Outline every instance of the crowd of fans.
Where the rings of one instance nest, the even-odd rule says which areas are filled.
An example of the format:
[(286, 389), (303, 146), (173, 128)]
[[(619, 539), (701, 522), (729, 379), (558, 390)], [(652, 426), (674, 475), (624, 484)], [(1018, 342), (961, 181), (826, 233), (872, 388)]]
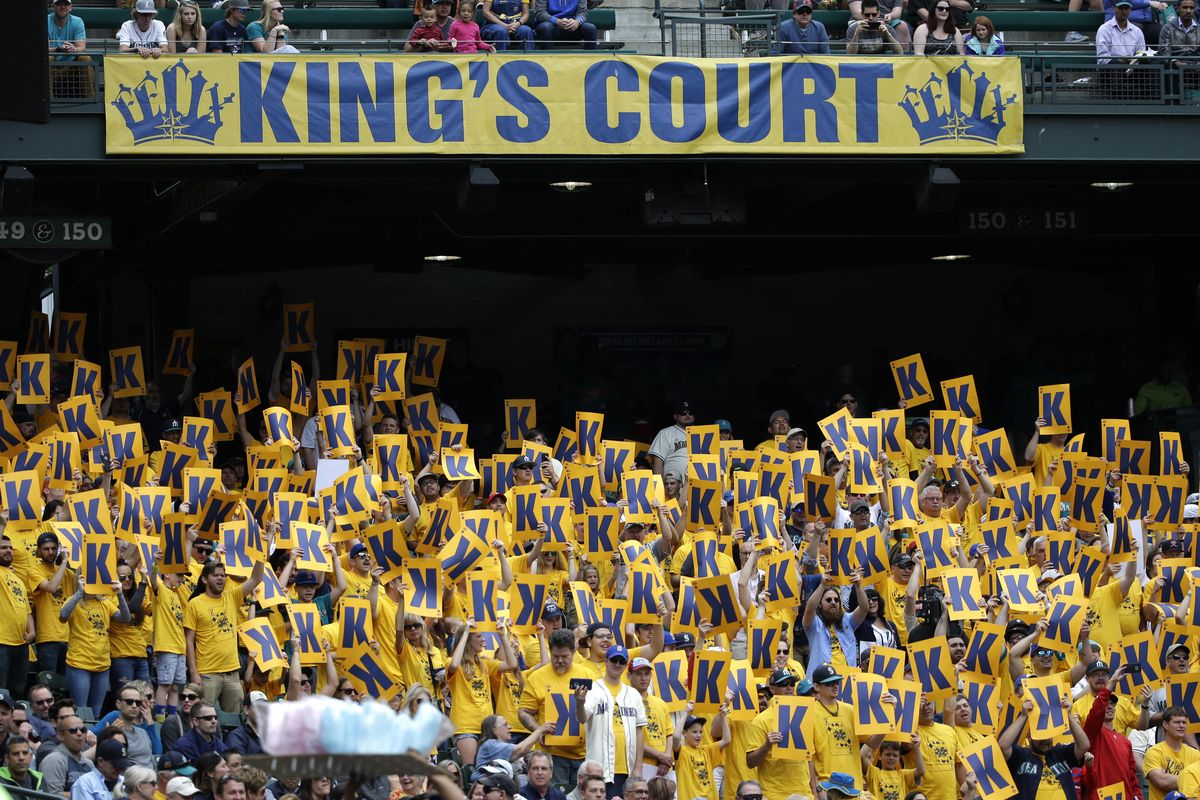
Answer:
[[(415, 19), (405, 47), (406, 52), (470, 53), (554, 47), (559, 42), (573, 42), (592, 50), (598, 37), (595, 25), (587, 21), (589, 0), (482, 0), (482, 28), (476, 21), (476, 6), (463, 1), (456, 10), (454, 0), (416, 0)], [(989, 18), (978, 14), (971, 20), (972, 0), (842, 0), (842, 7), (850, 11), (851, 21), (846, 32), (846, 53), (853, 55), (953, 55), (1004, 56), (1004, 37)], [(131, 17), (119, 30), (120, 52), (136, 52), (148, 59), (167, 53), (224, 52), (299, 53), (287, 40), (290, 30), (285, 23), (286, 6), (282, 0), (263, 0), (258, 21), (247, 23), (250, 7), (247, 0), (224, 0), (224, 18), (205, 30), (196, 0), (180, 0), (170, 27), (157, 20), (156, 0), (136, 0)], [(1095, 33), (1098, 63), (1132, 63), (1151, 54), (1184, 64), (1200, 59), (1200, 28), (1195, 21), (1195, 0), (1104, 0), (1105, 22)], [(830, 54), (830, 36), (823, 23), (813, 18), (814, 5), (822, 6), (821, 0), (770, 0), (766, 8), (792, 8), (792, 18), (778, 26), (773, 54), (815, 55)], [(55, 0), (47, 25), (51, 57), (58, 61), (85, 58), (86, 36), (82, 20), (71, 14), (72, 0)], [(1089, 37), (1075, 30), (1067, 34), (1067, 43), (1085, 43)], [(1147, 44), (1158, 46), (1154, 53), (1148, 53)]]
[[(986, 429), (960, 404), (928, 415), (910, 395), (870, 416), (848, 392), (824, 420), (797, 420), (782, 408), (742, 439), (726, 419), (700, 420), (685, 397), (651, 443), (605, 441), (602, 415), (586, 414), (554, 440), (509, 414), (503, 449), (473, 439), (470, 423), (434, 395), (441, 367), (411, 353), (397, 384), (383, 378), (386, 342), (324, 382), (313, 342), (284, 341), (264, 388), (249, 361), (218, 386), (195, 387), (190, 355), (171, 347), (177, 394), (123, 366), (106, 387), (56, 325), (53, 337), (31, 328), (34, 347), (57, 343), (48, 376), (0, 363), (11, 389), (0, 409), (0, 757), (0, 783), (73, 799), (207, 800), (443, 797), (479, 800), (785, 800), (789, 798), (908, 800), (1135, 798), (1200, 798), (1194, 562), (1200, 511), (1182, 449), (1165, 436), (1156, 470), (1120, 420), (1105, 420), (1103, 433), (1069, 431), (1069, 407), (1041, 405), (1029, 438)], [(260, 718), (267, 704), (316, 695), (347, 703), (385, 701), (400, 715), (436, 703), (454, 731), (429, 757), (438, 774), (276, 776), (243, 759), (263, 754)], [(1146, 408), (1191, 401), (1158, 380), (1138, 396)], [(105, 544), (117, 549), (112, 585), (100, 585)]]

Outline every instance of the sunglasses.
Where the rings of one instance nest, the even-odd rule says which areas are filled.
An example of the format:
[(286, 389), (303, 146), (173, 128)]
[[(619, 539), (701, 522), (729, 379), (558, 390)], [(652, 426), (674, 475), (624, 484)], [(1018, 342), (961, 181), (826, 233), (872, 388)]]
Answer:
[(75, 726), (73, 727), (69, 727), (64, 729), (65, 732), (71, 734), (78, 734), (83, 732), (87, 729), (83, 726)]
[(762, 800), (763, 796), (760, 792), (756, 794), (743, 794), (737, 796), (742, 800)]
[(352, 687), (347, 687), (342, 689), (341, 689), (339, 693), (345, 696), (357, 695), (357, 690)]
[(187, 701), (193, 701), (199, 699), (200, 696), (198, 694), (190, 693), (186, 693), (181, 695), (181, 699)]
[(119, 698), (118, 702), (129, 705), (136, 705), (142, 702), (141, 697), (132, 699), (128, 698)]
[(300, 682), (301, 685), (311, 685), (311, 681), (308, 679), (302, 679)]
[(419, 629), (423, 627), (423, 623), (405, 623), (405, 630), (414, 630)]
[(32, 701), (36, 705), (51, 705), (53, 701), (50, 699), (41, 699), (43, 700), (38, 700)]
[(213, 721), (218, 718), (216, 714), (207, 715), (198, 717), (195, 717), (196, 720), (201, 721)]
[(628, 663), (627, 659), (619, 658), (612, 658), (607, 660), (611, 663), (623, 666)]
[(212, 553), (212, 547), (207, 547), (193, 546), (196, 552), (207, 555)]

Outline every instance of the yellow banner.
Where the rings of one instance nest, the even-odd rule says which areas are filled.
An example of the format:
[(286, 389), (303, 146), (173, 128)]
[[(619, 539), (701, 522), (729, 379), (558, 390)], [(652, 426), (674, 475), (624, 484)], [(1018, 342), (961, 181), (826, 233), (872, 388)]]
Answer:
[(1023, 152), (1023, 113), (1020, 65), (1018, 58), (792, 57), (761, 59), (681, 59), (645, 56), (533, 55), (514, 53), (488, 56), (320, 55), (305, 56), (193, 55), (148, 61), (132, 55), (105, 58), (108, 154), (196, 155), (413, 154), (491, 155), (794, 154), (840, 153), (899, 154), (995, 154)]

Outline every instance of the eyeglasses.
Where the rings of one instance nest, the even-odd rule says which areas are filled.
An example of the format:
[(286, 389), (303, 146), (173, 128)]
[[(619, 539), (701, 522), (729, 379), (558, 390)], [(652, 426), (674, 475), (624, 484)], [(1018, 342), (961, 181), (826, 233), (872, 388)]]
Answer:
[(213, 721), (218, 718), (216, 714), (212, 714), (210, 715), (201, 716), (193, 718), (199, 721)]
[(193, 701), (199, 699), (200, 696), (198, 694), (190, 693), (185, 693), (181, 695), (182, 700), (189, 701)]

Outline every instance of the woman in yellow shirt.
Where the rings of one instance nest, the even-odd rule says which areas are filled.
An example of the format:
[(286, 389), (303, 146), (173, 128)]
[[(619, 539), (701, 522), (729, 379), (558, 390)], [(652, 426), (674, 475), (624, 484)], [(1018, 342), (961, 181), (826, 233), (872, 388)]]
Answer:
[[(568, 582), (577, 579), (574, 547), (568, 544), (564, 555), (556, 551), (543, 551), (542, 547), (544, 539), (539, 537), (527, 558), (530, 573), (550, 576), (547, 600), (555, 602), (561, 607), (568, 588)], [(545, 523), (540, 523), (538, 527), (544, 536), (547, 529)]]
[(67, 678), (72, 697), (80, 706), (90, 706), (98, 719), (109, 685), (109, 672), (111, 665), (109, 631), (113, 620), (127, 624), (132, 617), (119, 583), (113, 582), (114, 595), (86, 595), (81, 581), (76, 592), (60, 609), (60, 620), (69, 622), (69, 639), (71, 644), (67, 652)]
[(469, 774), (473, 769), (483, 719), (493, 713), (491, 676), (498, 672), (511, 672), (519, 668), (510, 643), (505, 619), (499, 623), (498, 638), (503, 662), (481, 656), (483, 637), (481, 633), (472, 630), (475, 623), (473, 618), (468, 618), (456, 634), (454, 650), (446, 669), (451, 701), (450, 717), (455, 727), (454, 739), (462, 760), (462, 771)]

